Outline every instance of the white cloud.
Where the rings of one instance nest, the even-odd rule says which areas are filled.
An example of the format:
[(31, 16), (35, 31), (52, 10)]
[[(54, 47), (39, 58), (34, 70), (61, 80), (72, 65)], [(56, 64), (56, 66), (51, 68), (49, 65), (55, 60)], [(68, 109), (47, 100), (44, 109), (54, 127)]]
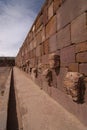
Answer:
[(16, 55), (18, 51), (18, 49), (22, 44), (29, 30), (29, 29), (31, 26), (36, 15), (36, 13), (30, 9), (28, 8), (27, 4), (21, 3), (23, 4), (19, 4), (15, 2), (11, 3), (5, 4), (4, 3), (0, 1), (0, 56), (16, 56)]

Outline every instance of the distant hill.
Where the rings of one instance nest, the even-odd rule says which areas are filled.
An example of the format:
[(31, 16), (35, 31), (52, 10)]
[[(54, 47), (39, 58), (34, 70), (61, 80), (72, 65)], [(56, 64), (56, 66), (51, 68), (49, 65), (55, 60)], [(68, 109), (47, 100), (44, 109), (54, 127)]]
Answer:
[(5, 66), (15, 66), (15, 57), (0, 57), (0, 67)]

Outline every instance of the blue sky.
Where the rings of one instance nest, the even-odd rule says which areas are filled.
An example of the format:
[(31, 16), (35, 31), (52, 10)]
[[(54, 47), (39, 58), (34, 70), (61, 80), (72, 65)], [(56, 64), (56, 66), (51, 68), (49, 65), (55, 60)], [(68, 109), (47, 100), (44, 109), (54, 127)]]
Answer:
[(34, 21), (41, 7), (45, 0), (0, 0), (0, 56), (16, 56), (26, 36)]

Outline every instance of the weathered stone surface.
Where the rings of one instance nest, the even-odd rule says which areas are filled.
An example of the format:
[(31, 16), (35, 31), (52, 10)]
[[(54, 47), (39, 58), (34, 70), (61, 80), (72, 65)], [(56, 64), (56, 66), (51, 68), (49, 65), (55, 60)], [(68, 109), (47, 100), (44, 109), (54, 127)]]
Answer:
[(36, 41), (36, 37), (34, 37), (33, 44), (34, 48), (36, 48), (36, 44), (37, 46), (36, 42), (37, 43)]
[(30, 50), (34, 49), (33, 48), (33, 45), (31, 41), (30, 46)]
[(64, 82), (64, 87), (68, 95), (70, 95), (74, 101), (79, 102), (79, 103), (83, 101), (84, 100), (85, 88), (83, 80), (84, 79), (83, 75), (77, 72), (68, 72), (65, 77)]
[(50, 55), (49, 53), (49, 66), (52, 70), (53, 68), (56, 73), (57, 69), (59, 72), (60, 66), (60, 56), (55, 53), (51, 53)]
[(58, 30), (62, 28), (69, 23), (74, 19), (80, 15), (82, 13), (87, 10), (87, 0), (75, 0), (75, 2), (72, 1), (74, 0), (65, 0), (62, 6), (58, 9), (57, 14), (57, 30)]
[(47, 3), (48, 6), (54, 1), (52, 0), (48, 0)]
[(52, 70), (52, 75), (53, 79), (52, 84), (53, 87), (57, 88), (57, 76), (54, 70)]
[(64, 67), (61, 67), (60, 70), (59, 75), (57, 77), (57, 88), (62, 91), (64, 91), (64, 86), (63, 81), (65, 77), (66, 73), (67, 75), (68, 69)]
[(70, 35), (70, 25), (67, 26), (61, 30), (57, 33), (57, 48), (60, 49), (71, 44)]
[(36, 49), (36, 56), (40, 56), (40, 44)]
[(40, 45), (40, 56), (43, 56), (44, 54), (43, 43)]
[(46, 25), (48, 21), (48, 10), (47, 5), (46, 5), (43, 10), (43, 24)]
[(87, 83), (85, 83), (86, 88), (85, 95), (85, 101), (87, 105)]
[(46, 26), (46, 38), (48, 38), (53, 34), (55, 33), (57, 28), (55, 27), (57, 26), (56, 23), (56, 16), (57, 15), (53, 16), (51, 20), (50, 20)]
[(50, 36), (49, 43), (49, 51), (50, 53), (56, 51), (57, 49), (57, 38), (55, 33), (51, 38)]
[(48, 60), (48, 55), (43, 55), (42, 58), (42, 64), (48, 64), (49, 58)]
[(76, 43), (86, 41), (87, 39), (87, 13), (84, 13), (82, 14), (74, 20), (73, 21), (71, 24), (71, 37), (72, 43)]
[(78, 72), (79, 68), (78, 67), (78, 63), (73, 63), (69, 64), (69, 71), (74, 72)]
[(42, 30), (43, 26), (43, 23), (36, 31), (36, 35)]
[(41, 31), (36, 35), (37, 46), (38, 45), (42, 42)]
[(76, 53), (86, 51), (87, 49), (87, 42), (83, 42), (83, 43), (76, 44)]
[(75, 63), (75, 46), (71, 46), (67, 47), (63, 49), (62, 48), (60, 52), (61, 62), (61, 66), (68, 66), (70, 62), (71, 63)]
[(81, 52), (83, 53), (78, 53), (76, 56), (76, 61), (79, 62), (87, 62), (87, 52)]
[(49, 40), (46, 40), (43, 44), (43, 48), (44, 54), (48, 54), (49, 52)]
[(54, 13), (55, 13), (62, 3), (62, 0), (54, 0), (54, 4), (53, 2), (54, 6), (54, 7), (53, 10), (54, 8)]
[(79, 69), (80, 73), (82, 73), (86, 75), (87, 77), (87, 63), (83, 63), (79, 65)]
[(43, 18), (43, 17), (42, 13), (38, 18), (36, 22), (36, 30), (41, 26)]
[(50, 6), (48, 8), (48, 21), (53, 15), (53, 1)]
[(31, 42), (33, 37), (32, 31), (30, 31), (28, 35), (29, 39), (29, 42)]
[(45, 28), (44, 26), (41, 32), (42, 42), (44, 42), (46, 38), (45, 29)]

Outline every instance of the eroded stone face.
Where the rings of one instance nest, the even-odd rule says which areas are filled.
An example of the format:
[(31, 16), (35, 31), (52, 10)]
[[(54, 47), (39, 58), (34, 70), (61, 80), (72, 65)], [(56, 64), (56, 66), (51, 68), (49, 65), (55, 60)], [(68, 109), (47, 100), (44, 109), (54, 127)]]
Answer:
[(60, 56), (59, 56), (54, 53), (53, 53), (49, 55), (49, 64), (51, 69), (55, 68), (60, 66)]
[(34, 81), (36, 77), (36, 68), (32, 68), (31, 76)]
[(79, 102), (83, 100), (85, 91), (84, 79), (83, 81), (84, 77), (82, 74), (81, 74), (77, 72), (68, 72), (65, 77), (64, 82), (64, 86), (67, 93), (69, 95), (73, 98), (73, 101)]

